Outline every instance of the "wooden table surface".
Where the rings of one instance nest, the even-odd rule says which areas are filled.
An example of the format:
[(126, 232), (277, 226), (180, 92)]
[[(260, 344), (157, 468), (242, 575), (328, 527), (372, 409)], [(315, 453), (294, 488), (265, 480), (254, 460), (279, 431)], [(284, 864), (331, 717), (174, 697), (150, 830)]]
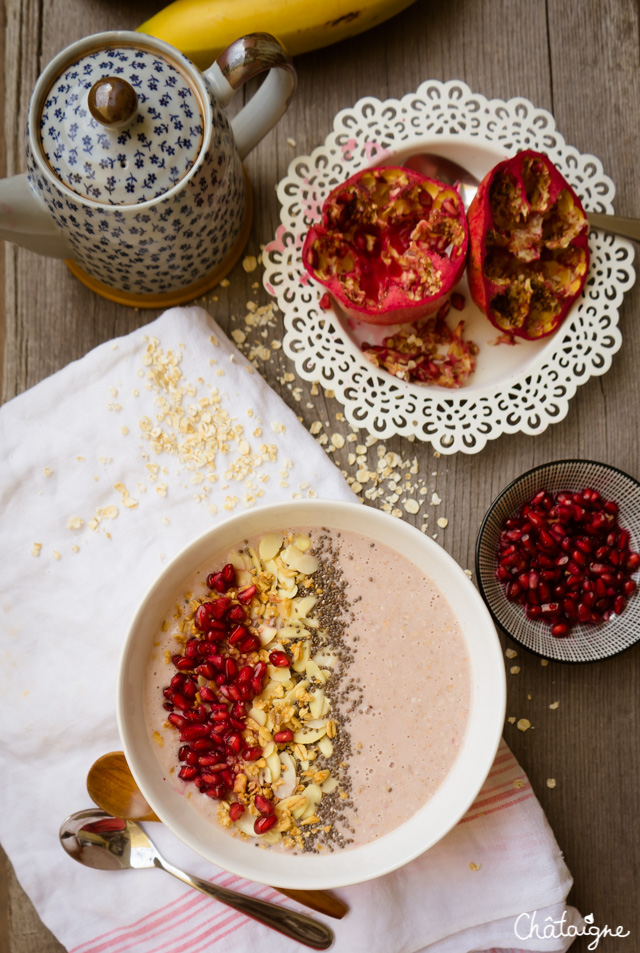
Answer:
[[(414, 91), (424, 79), (462, 79), (479, 94), (504, 99), (520, 95), (554, 113), (559, 131), (579, 151), (596, 153), (617, 187), (616, 210), (640, 218), (640, 192), (636, 165), (640, 154), (638, 8), (634, 0), (449, 0), (445, 4), (419, 0), (409, 9), (383, 25), (350, 41), (298, 57), (299, 88), (286, 116), (245, 161), (255, 192), (255, 217), (247, 253), (256, 255), (280, 222), (275, 186), (295, 154), (305, 154), (324, 141), (336, 112), (368, 94), (383, 99)], [(528, 774), (576, 881), (570, 898), (583, 914), (593, 913), (595, 923), (632, 931), (629, 939), (602, 939), (599, 949), (607, 953), (637, 949), (640, 924), (638, 857), (640, 853), (639, 644), (619, 657), (587, 666), (541, 665), (538, 658), (518, 650), (519, 675), (508, 677), (508, 714), (528, 717), (536, 729), (523, 733), (507, 723), (504, 735)], [(488, 504), (508, 481), (531, 466), (566, 456), (604, 460), (640, 478), (639, 401), (640, 283), (625, 298), (620, 320), (624, 343), (609, 373), (579, 388), (565, 419), (538, 437), (506, 436), (493, 441), (477, 456), (458, 454), (435, 461), (431, 446), (395, 437), (385, 443), (404, 459), (416, 457), (430, 487), (439, 493), (449, 524), (438, 540), (463, 567), (472, 567), (476, 533)], [(144, 325), (158, 313), (128, 309), (94, 296), (71, 276), (63, 264), (7, 245), (2, 258), (4, 305), (0, 322), (1, 398), (5, 402), (104, 341)], [(147, 0), (137, 4), (114, 0), (4, 0), (4, 68), (0, 73), (5, 134), (0, 157), (8, 175), (25, 170), (24, 135), (29, 95), (39, 71), (67, 42), (102, 29), (134, 27), (160, 6)], [(3, 855), (0, 877), (0, 953), (52, 953), (63, 949), (39, 920)], [(259, 367), (269, 382), (309, 427), (316, 420), (330, 423), (328, 432), (350, 432), (337, 402), (301, 381), (282, 382), (294, 368), (280, 349)], [(269, 296), (238, 263), (217, 302), (205, 301), (224, 330), (233, 331), (249, 300), (266, 305)], [(347, 447), (333, 458), (348, 473)], [(558, 781), (554, 790), (545, 785), (550, 777)], [(585, 938), (573, 948), (587, 950)], [(280, 324), (269, 335), (278, 338)]]

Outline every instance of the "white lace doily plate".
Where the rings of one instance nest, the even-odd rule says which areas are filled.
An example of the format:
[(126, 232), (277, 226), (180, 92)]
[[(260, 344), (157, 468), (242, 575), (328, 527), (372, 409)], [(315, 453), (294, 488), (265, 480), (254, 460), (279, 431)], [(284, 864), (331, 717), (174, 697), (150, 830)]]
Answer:
[(547, 154), (579, 194), (587, 211), (613, 213), (614, 185), (595, 156), (578, 153), (557, 133), (553, 116), (524, 99), (488, 100), (459, 81), (427, 81), (414, 94), (384, 102), (368, 96), (335, 116), (333, 133), (310, 155), (295, 159), (278, 187), (282, 222), (263, 254), (265, 287), (276, 299), (284, 317), (284, 347), (301, 378), (333, 390), (351, 424), (383, 439), (397, 434), (429, 441), (440, 453), (476, 453), (502, 433), (538, 434), (563, 419), (577, 387), (593, 376), (605, 374), (622, 342), (617, 320), (624, 292), (634, 285), (633, 247), (629, 241), (593, 229), (590, 235), (591, 266), (584, 292), (557, 333), (540, 341), (496, 344), (498, 332), (471, 302), (464, 277), (458, 289), (465, 295), (465, 309), (454, 317), (465, 319), (465, 337), (479, 344), (478, 366), (466, 385), (456, 390), (404, 382), (371, 364), (360, 351), (361, 342), (377, 343), (393, 330), (342, 320), (334, 310), (324, 311), (318, 305), (324, 289), (309, 278), (301, 262), (301, 248), (309, 226), (320, 219), (322, 202), (334, 187), (360, 169), (385, 161), (402, 162), (416, 152), (431, 152), (451, 158), (481, 179), (497, 162), (527, 147)]

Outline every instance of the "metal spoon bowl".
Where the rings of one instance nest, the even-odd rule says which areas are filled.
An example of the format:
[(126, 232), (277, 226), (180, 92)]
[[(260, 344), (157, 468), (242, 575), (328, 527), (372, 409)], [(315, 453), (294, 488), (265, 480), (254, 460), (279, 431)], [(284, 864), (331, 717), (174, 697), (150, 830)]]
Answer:
[(135, 822), (112, 816), (101, 810), (93, 808), (71, 814), (61, 825), (59, 836), (63, 848), (73, 859), (86, 866), (104, 870), (161, 868), (186, 884), (258, 921), (306, 946), (320, 950), (328, 949), (333, 944), (334, 934), (328, 926), (305, 915), (257, 898), (233, 891), (185, 873), (165, 860), (140, 826)]
[[(450, 185), (458, 184), (460, 193), (465, 209), (468, 209), (480, 183), (478, 179), (462, 166), (445, 157), (429, 153), (415, 153), (404, 161), (403, 165), (412, 170)], [(597, 228), (640, 242), (640, 219), (619, 216), (593, 212), (586, 212), (590, 227)]]
[[(117, 751), (103, 755), (90, 768), (87, 779), (87, 789), (91, 798), (97, 806), (112, 816), (135, 821), (160, 821), (141, 792), (132, 774), (123, 752)], [(327, 891), (277, 888), (280, 892), (299, 903), (325, 915), (340, 919), (347, 913), (348, 907), (340, 898)]]

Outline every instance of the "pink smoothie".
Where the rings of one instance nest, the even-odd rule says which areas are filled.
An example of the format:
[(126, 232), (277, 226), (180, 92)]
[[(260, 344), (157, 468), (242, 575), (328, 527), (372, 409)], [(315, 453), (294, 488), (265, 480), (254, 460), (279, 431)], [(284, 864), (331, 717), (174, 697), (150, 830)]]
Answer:
[[(330, 717), (338, 726), (334, 754), (325, 764), (340, 778), (340, 789), (322, 800), (333, 804), (327, 818), (342, 834), (328, 849), (353, 847), (373, 841), (409, 819), (433, 795), (452, 766), (462, 742), (468, 718), (471, 693), (470, 666), (461, 630), (452, 609), (433, 582), (411, 561), (385, 545), (352, 532), (306, 528), (295, 532), (308, 534), (312, 541), (311, 552), (320, 555), (321, 567), (315, 577), (322, 592), (317, 608), (321, 629), (328, 632), (328, 646), (314, 644), (316, 652), (343, 646), (325, 690), (331, 704)], [(187, 796), (192, 808), (217, 823), (217, 803), (177, 779), (179, 741), (175, 730), (166, 727), (162, 690), (175, 670), (165, 664), (166, 656), (176, 651), (174, 605), (186, 605), (185, 594), (203, 600), (210, 596), (204, 581), (207, 573), (227, 562), (227, 552), (216, 554), (168, 604), (166, 630), (159, 634), (152, 653), (145, 690), (146, 722), (156, 755), (167, 779)], [(332, 619), (338, 618), (339, 638), (331, 642)], [(324, 766), (319, 758), (314, 768)]]

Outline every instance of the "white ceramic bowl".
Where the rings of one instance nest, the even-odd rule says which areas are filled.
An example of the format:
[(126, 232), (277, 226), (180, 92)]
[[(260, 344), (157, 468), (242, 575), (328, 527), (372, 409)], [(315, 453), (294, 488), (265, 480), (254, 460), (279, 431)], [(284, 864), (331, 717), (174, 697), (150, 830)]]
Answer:
[[(265, 506), (224, 521), (193, 541), (168, 565), (144, 597), (128, 632), (121, 660), (117, 704), (119, 729), (125, 755), (140, 789), (158, 816), (182, 841), (211, 862), (242, 877), (285, 888), (318, 889), (342, 886), (373, 879), (404, 865), (439, 841), (457, 822), (471, 805), (491, 768), (503, 729), (506, 691), (504, 663), (495, 627), (483, 600), (457, 563), (438, 545), (408, 524), (362, 504), (324, 501), (299, 501)], [(208, 557), (250, 536), (297, 526), (320, 526), (353, 531), (385, 544), (405, 555), (431, 577), (455, 612), (467, 646), (471, 669), (472, 693), (470, 714), (464, 739), (454, 764), (434, 796), (405, 823), (373, 843), (324, 855), (257, 850), (254, 844), (233, 838), (189, 808), (183, 796), (164, 782), (144, 722), (142, 687), (152, 643), (175, 593)]]

